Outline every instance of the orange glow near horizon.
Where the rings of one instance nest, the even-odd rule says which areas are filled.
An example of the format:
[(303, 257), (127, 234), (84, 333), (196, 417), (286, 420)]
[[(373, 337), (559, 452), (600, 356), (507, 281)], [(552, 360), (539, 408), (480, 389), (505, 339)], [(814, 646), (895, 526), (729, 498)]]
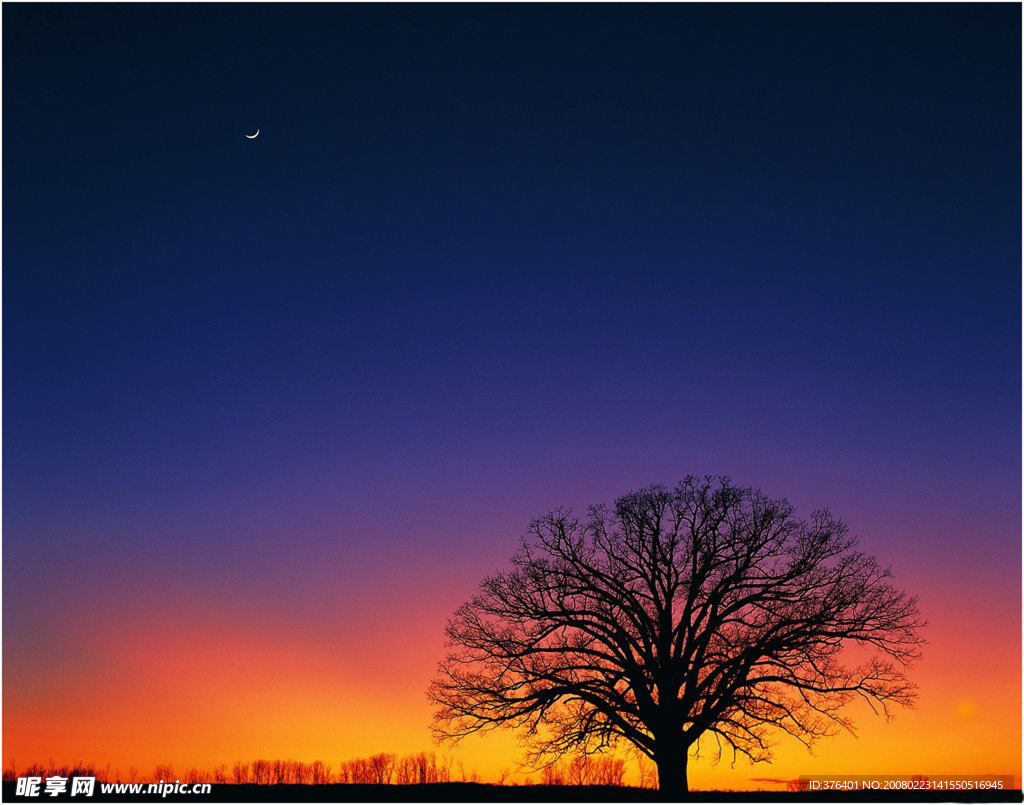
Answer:
[[(427, 750), (448, 753), (486, 781), (495, 780), (503, 769), (513, 770), (512, 779), (524, 779), (515, 767), (520, 754), (513, 734), (497, 733), (467, 741), (455, 750), (433, 745), (429, 732), (430, 706), (423, 694), (443, 645), (438, 629), (429, 629), (430, 612), (405, 624), (404, 640), (385, 639), (385, 628), (361, 634), (361, 649), (354, 652), (343, 634), (330, 634), (326, 626), (292, 633), (279, 627), (255, 628), (242, 621), (177, 610), (174, 626), (159, 627), (171, 614), (144, 607), (113, 629), (75, 627), (82, 639), (73, 670), (5, 668), (4, 765), (82, 761), (124, 770), (135, 766), (143, 776), (158, 764), (171, 764), (178, 773), (258, 758), (322, 759), (336, 768), (339, 761), (384, 751), (402, 754)], [(821, 740), (810, 754), (793, 739), (780, 735), (772, 764), (712, 762), (713, 744), (704, 746), (704, 757), (690, 761), (691, 788), (774, 788), (761, 780), (788, 779), (807, 774), (1012, 774), (1020, 786), (1020, 664), (1012, 631), (1003, 642), (968, 639), (968, 614), (933, 613), (926, 656), (913, 675), (920, 687), (919, 705), (888, 723), (862, 706), (852, 708), (859, 734)], [(630, 778), (635, 780), (635, 761), (630, 761)]]

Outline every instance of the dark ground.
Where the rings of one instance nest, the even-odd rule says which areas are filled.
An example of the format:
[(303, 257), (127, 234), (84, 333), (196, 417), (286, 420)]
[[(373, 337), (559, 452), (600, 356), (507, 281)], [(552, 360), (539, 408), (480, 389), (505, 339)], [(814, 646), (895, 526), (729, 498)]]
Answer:
[[(580, 786), (502, 786), (472, 783), (441, 783), (414, 785), (213, 785), (210, 794), (180, 794), (163, 797), (159, 794), (128, 795), (101, 794), (97, 783), (95, 795), (90, 798), (76, 796), (73, 801), (86, 803), (91, 801), (152, 802), (166, 801), (223, 802), (503, 802), (653, 802), (665, 801), (656, 791), (626, 787)], [(1023, 801), (1021, 790), (990, 790), (967, 792), (920, 791), (830, 792), (732, 791), (695, 791), (685, 800), (695, 802), (743, 802), (760, 803), (791, 802), (914, 802), (929, 803), (952, 802), (1002, 803)], [(14, 783), (4, 782), (3, 787), (3, 802), (41, 802), (70, 799), (66, 794), (55, 798), (42, 794), (36, 798), (17, 797)]]

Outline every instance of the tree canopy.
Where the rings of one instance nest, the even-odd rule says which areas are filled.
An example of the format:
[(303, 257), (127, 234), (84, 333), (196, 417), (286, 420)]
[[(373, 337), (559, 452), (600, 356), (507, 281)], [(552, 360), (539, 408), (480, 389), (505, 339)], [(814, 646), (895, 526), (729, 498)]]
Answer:
[(569, 753), (596, 753), (625, 742), (655, 762), (662, 791), (687, 790), (687, 760), (694, 746), (711, 740), (714, 752), (761, 762), (771, 759), (772, 733), (786, 733), (805, 743), (853, 726), (843, 707), (858, 697), (887, 718), (895, 705), (911, 705), (916, 692), (905, 671), (919, 655), (923, 624), (915, 598), (892, 586), (890, 570), (860, 550), (844, 523), (823, 510), (802, 521), (788, 501), (735, 485), (727, 478), (688, 477), (672, 489), (657, 485), (624, 495), (611, 506), (592, 506), (583, 519), (562, 508), (533, 521), (508, 569), (483, 579), (478, 593), (456, 611), (446, 628), (450, 648), (428, 693), (435, 705), (435, 734), (451, 740), (500, 726), (521, 730), (531, 762), (542, 763)]

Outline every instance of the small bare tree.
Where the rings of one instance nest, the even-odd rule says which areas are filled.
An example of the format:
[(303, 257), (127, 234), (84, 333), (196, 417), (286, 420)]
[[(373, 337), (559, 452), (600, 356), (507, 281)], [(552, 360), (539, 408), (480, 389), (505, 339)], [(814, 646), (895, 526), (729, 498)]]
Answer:
[[(816, 512), (809, 522), (796, 518), (792, 505), (720, 478), (688, 478), (672, 490), (657, 485), (620, 498), (612, 508), (593, 506), (584, 521), (561, 509), (533, 522), (510, 569), (484, 579), (479, 594), (458, 609), (446, 628), (450, 649), (428, 694), (436, 704), (435, 733), (450, 740), (497, 727), (521, 728), (534, 764), (577, 752), (600, 752), (624, 740), (656, 763), (660, 790), (676, 793), (688, 790), (687, 759), (703, 737), (714, 740), (718, 758), (726, 750), (755, 762), (770, 760), (770, 731), (779, 729), (805, 743), (853, 726), (840, 709), (856, 697), (888, 716), (893, 705), (911, 705), (915, 691), (903, 671), (919, 654), (921, 621), (916, 600), (890, 585), (890, 570), (858, 550), (845, 525), (827, 512)], [(849, 646), (868, 650), (862, 662), (850, 664)]]
[(638, 786), (641, 788), (654, 788), (656, 783), (654, 769), (651, 765), (649, 758), (641, 753), (637, 752), (635, 756), (637, 764), (637, 772)]
[(314, 760), (310, 766), (310, 782), (315, 785), (320, 785), (329, 783), (331, 779), (331, 767), (322, 760)]
[(372, 783), (380, 785), (391, 783), (397, 758), (396, 755), (389, 753), (379, 753), (369, 758), (371, 778)]
[(251, 769), (252, 773), (252, 782), (258, 785), (267, 785), (271, 783), (271, 762), (264, 759), (253, 760)]
[(156, 765), (153, 774), (154, 779), (160, 781), (174, 782), (177, 779), (172, 766), (166, 764)]
[(572, 757), (569, 763), (567, 772), (569, 784), (583, 786), (591, 784), (594, 770), (594, 759), (591, 755), (583, 754), (579, 754)]

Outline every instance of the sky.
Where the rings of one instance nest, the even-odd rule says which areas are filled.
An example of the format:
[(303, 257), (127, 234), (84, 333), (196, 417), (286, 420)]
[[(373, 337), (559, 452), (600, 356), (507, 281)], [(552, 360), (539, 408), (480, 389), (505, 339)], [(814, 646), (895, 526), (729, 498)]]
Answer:
[[(123, 768), (210, 766), (263, 756), (314, 760), (432, 749), (426, 688), (442, 655), (445, 618), (512, 555), (531, 518), (562, 504), (581, 508), (651, 483), (716, 472), (791, 500), (802, 514), (829, 507), (919, 600), (928, 624), (918, 707), (890, 724), (855, 710), (860, 733), (820, 744), (813, 755), (781, 738), (772, 767), (696, 761), (691, 786), (746, 788), (753, 778), (838, 773), (1021, 775), (1020, 7), (1015, 5), (677, 6), (3, 5), (3, 763), (82, 760)], [(512, 735), (469, 742), (457, 755), (489, 780), (519, 757)]]

